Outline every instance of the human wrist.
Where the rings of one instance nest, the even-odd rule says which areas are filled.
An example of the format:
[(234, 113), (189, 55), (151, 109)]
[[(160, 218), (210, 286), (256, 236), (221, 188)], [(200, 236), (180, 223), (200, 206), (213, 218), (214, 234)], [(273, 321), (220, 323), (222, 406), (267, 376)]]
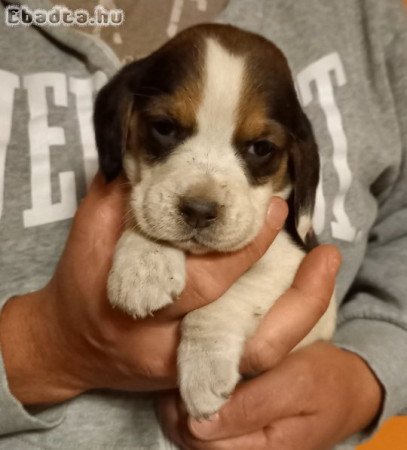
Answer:
[(75, 373), (75, 362), (68, 360), (71, 352), (67, 352), (63, 345), (55, 323), (50, 312), (47, 289), (42, 290), (12, 298), (4, 305), (0, 318), (0, 344), (10, 391), (20, 402), (26, 405), (34, 405), (58, 403), (76, 396), (81, 393), (84, 389), (79, 375)]
[(374, 424), (381, 412), (384, 396), (384, 390), (382, 385), (366, 361), (357, 354), (349, 350), (343, 349), (339, 349), (345, 354), (349, 364), (349, 369), (353, 374), (352, 392), (353, 416), (352, 421), (356, 426), (356, 431), (360, 431), (368, 428)]

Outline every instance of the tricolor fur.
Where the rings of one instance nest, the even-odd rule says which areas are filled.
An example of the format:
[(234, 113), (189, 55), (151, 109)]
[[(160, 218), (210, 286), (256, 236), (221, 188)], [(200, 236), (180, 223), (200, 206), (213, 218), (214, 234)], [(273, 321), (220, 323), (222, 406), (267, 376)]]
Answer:
[[(218, 410), (239, 380), (238, 368), (244, 342), (273, 303), (290, 285), (307, 248), (319, 170), (318, 152), (310, 123), (300, 107), (286, 59), (276, 46), (262, 37), (229, 26), (215, 25), (200, 25), (184, 31), (148, 57), (124, 67), (98, 94), (95, 111), (95, 126), (101, 169), (107, 180), (113, 179), (124, 169), (131, 185), (129, 226), (119, 241), (108, 284), (110, 302), (137, 317), (143, 317), (172, 302), (182, 291), (185, 284), (185, 252), (232, 251), (243, 247), (254, 238), (262, 226), (271, 196), (278, 195), (288, 200), (290, 210), (286, 225), (264, 257), (217, 301), (185, 316), (179, 353), (180, 390), (189, 412), (196, 417), (203, 417)], [(334, 301), (331, 307), (304, 342), (332, 336), (335, 319)]]

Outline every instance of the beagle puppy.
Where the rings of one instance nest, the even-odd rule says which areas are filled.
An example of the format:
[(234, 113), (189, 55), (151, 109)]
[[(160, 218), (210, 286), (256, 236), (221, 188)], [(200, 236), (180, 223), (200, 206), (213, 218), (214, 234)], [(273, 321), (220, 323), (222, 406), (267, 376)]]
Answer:
[[(179, 387), (188, 412), (195, 418), (205, 418), (219, 410), (240, 379), (239, 364), (245, 342), (254, 332), (262, 317), (279, 297), (290, 287), (299, 265), (312, 244), (311, 220), (319, 174), (319, 155), (311, 126), (299, 103), (286, 59), (275, 45), (261, 36), (226, 25), (205, 24), (186, 29), (149, 56), (126, 66), (102, 88), (96, 99), (94, 121), (101, 170), (108, 182), (124, 171), (131, 185), (129, 204), (130, 220), (117, 245), (108, 283), (108, 296), (112, 304), (136, 318), (146, 317), (176, 300), (185, 286), (185, 253), (228, 252), (240, 249), (252, 241), (262, 226), (271, 197), (280, 196), (289, 203), (289, 215), (285, 226), (264, 256), (216, 301), (186, 315), (182, 323), (182, 336), (178, 351)], [(331, 337), (335, 326), (335, 303), (333, 299), (326, 313), (300, 345)]]

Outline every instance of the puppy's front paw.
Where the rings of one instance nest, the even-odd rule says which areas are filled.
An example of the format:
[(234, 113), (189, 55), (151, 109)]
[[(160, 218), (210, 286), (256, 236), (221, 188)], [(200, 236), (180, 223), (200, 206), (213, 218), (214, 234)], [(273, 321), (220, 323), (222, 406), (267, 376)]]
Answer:
[(134, 246), (118, 246), (108, 280), (108, 296), (112, 305), (117, 307), (131, 315), (138, 318), (143, 318), (171, 303), (182, 291), (185, 285), (185, 258), (183, 253), (176, 249), (166, 247), (162, 250), (158, 245), (155, 249), (147, 248), (134, 248)]
[[(203, 329), (199, 338), (196, 332), (194, 337), (189, 337), (188, 332), (182, 337), (178, 352), (178, 358), (180, 393), (189, 414), (196, 419), (208, 418), (222, 407), (234, 390), (240, 378), (239, 370), (240, 352), (240, 345), (235, 341), (233, 342), (219, 334), (209, 336)], [(183, 327), (184, 333), (188, 327), (188, 317), (194, 313), (190, 313), (184, 320)]]

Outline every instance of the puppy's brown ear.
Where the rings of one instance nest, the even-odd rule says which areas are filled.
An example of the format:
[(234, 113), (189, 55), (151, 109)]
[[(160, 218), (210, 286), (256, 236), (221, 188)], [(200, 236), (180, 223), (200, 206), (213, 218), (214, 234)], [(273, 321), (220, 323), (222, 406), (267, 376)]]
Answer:
[(290, 210), (288, 220), (294, 228), (302, 242), (304, 242), (306, 233), (310, 230), (304, 230), (300, 229), (300, 221), (301, 217), (306, 219), (305, 223), (311, 224), (315, 203), (316, 192), (319, 179), (320, 163), (318, 149), (311, 124), (303, 111), (299, 108), (294, 133), (294, 142), (290, 149), (289, 166), (289, 170), (293, 188), (291, 195), (288, 202)]
[(99, 165), (102, 173), (107, 181), (111, 181), (119, 175), (122, 170), (123, 155), (126, 145), (129, 121), (132, 112), (134, 91), (135, 90), (144, 70), (144, 60), (140, 60), (126, 66), (117, 73), (99, 92), (96, 98), (94, 113), (94, 125), (96, 141), (99, 158)]

